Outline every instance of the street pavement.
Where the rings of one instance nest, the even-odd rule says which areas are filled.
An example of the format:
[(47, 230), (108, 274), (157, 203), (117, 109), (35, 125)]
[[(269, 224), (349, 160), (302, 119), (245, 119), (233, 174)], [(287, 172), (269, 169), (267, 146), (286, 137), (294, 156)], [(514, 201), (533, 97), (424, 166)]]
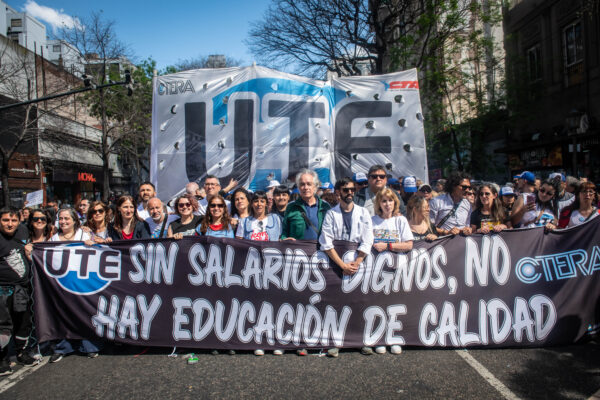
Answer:
[(600, 341), (591, 341), (586, 343), (561, 347), (529, 349), (441, 350), (407, 348), (399, 355), (392, 354), (364, 356), (354, 350), (342, 351), (337, 359), (317, 356), (318, 351), (304, 358), (291, 353), (276, 357), (269, 352), (263, 357), (256, 357), (250, 351), (233, 355), (200, 353), (198, 364), (188, 365), (181, 349), (177, 357), (169, 357), (170, 349), (144, 348), (120, 348), (94, 359), (79, 355), (71, 355), (54, 364), (47, 363), (47, 356), (42, 364), (34, 367), (16, 366), (14, 374), (0, 378), (0, 399), (205, 399), (322, 399), (518, 399), (590, 399), (593, 395), (600, 396)]

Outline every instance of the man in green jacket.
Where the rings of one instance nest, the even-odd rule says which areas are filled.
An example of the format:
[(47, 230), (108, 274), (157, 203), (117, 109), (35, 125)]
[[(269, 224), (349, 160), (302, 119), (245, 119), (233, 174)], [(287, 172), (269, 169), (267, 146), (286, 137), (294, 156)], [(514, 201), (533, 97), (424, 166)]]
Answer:
[(282, 234), (281, 240), (318, 240), (321, 231), (321, 227), (325, 214), (332, 207), (315, 195), (320, 184), (318, 176), (315, 171), (307, 169), (303, 169), (296, 175), (296, 183), (300, 196), (298, 200), (288, 204), (283, 222)]

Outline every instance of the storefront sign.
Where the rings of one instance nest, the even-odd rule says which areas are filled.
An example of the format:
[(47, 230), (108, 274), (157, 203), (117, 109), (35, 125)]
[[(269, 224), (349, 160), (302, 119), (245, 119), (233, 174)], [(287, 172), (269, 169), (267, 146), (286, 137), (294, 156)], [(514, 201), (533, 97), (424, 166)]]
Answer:
[(80, 172), (78, 174), (78, 178), (77, 180), (81, 182), (96, 182), (96, 179), (92, 173)]

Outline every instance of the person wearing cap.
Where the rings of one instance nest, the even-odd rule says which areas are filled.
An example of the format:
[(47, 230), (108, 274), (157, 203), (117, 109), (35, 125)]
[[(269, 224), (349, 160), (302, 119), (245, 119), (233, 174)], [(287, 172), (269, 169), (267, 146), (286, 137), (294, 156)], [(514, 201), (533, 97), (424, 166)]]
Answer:
[(524, 171), (520, 174), (515, 176), (517, 180), (516, 183), (516, 188), (519, 193), (531, 193), (535, 192), (536, 188), (536, 179), (535, 175), (531, 172), (527, 171)]
[(438, 193), (438, 195), (444, 194), (444, 188), (446, 183), (446, 179), (438, 179), (435, 184), (433, 189)]
[(559, 213), (560, 214), (562, 210), (570, 205), (574, 202), (576, 198), (574, 194), (566, 191), (566, 179), (565, 175), (558, 172), (554, 172), (549, 175), (549, 179), (556, 180), (559, 184), (559, 192), (557, 196), (558, 201)]
[(515, 200), (516, 195), (512, 187), (508, 186), (503, 186), (500, 190), (499, 194), (501, 203), (504, 209), (506, 216), (510, 217)]
[(358, 172), (353, 174), (353, 181), (354, 181), (356, 185), (357, 191), (361, 191), (360, 190), (368, 185), (368, 180), (366, 174), (362, 172)]
[(412, 176), (406, 176), (402, 178), (401, 185), (400, 194), (405, 205), (409, 200), (417, 191), (417, 181), (416, 177)]
[[(355, 204), (356, 204), (367, 209), (372, 217), (375, 215), (374, 204), (376, 194), (382, 189), (387, 186), (387, 174), (383, 165), (374, 165), (370, 167), (368, 174), (368, 185), (357, 192), (355, 199)], [(406, 207), (399, 194), (394, 191), (394, 194), (399, 198), (400, 202), (399, 209), (401, 214), (404, 215), (406, 211)]]
[(513, 227), (517, 227), (522, 218), (524, 213), (533, 211), (536, 207), (535, 202), (536, 195), (535, 182), (535, 175), (531, 172), (525, 171), (518, 175), (517, 185), (517, 189), (520, 193), (514, 202), (511, 213), (511, 222)]
[(428, 201), (432, 200), (433, 194), (432, 188), (429, 184), (423, 183), (418, 188), (416, 195), (424, 198)]
[(471, 204), (466, 198), (467, 192), (471, 188), (470, 176), (463, 172), (457, 172), (452, 173), (446, 182), (445, 190), (446, 194), (435, 197), (430, 202), (430, 215), (431, 221), (438, 230), (441, 235), (455, 235), (461, 233), (469, 236), (472, 232), (470, 224), (471, 208)]
[(325, 202), (316, 195), (319, 184), (319, 178), (315, 171), (308, 169), (302, 169), (296, 176), (296, 183), (299, 193), (299, 197), (296, 201), (288, 203), (283, 221), (281, 240), (317, 240), (320, 234), (323, 221), (326, 212), (331, 208), (329, 204)]
[(287, 186), (283, 185), (279, 185), (273, 189), (273, 202), (272, 213), (279, 215), (283, 220), (290, 198), (290, 192)]

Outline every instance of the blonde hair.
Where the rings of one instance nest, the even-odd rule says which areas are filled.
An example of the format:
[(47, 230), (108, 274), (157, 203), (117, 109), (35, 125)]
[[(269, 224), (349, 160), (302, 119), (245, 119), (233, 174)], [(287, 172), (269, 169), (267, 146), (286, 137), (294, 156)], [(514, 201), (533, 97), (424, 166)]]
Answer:
[(375, 201), (374, 210), (377, 215), (381, 217), (383, 213), (380, 204), (384, 197), (388, 197), (394, 201), (394, 209), (391, 215), (399, 215), (399, 211), (400, 203), (398, 198), (394, 192), (390, 188), (386, 187), (378, 192), (376, 196)]

